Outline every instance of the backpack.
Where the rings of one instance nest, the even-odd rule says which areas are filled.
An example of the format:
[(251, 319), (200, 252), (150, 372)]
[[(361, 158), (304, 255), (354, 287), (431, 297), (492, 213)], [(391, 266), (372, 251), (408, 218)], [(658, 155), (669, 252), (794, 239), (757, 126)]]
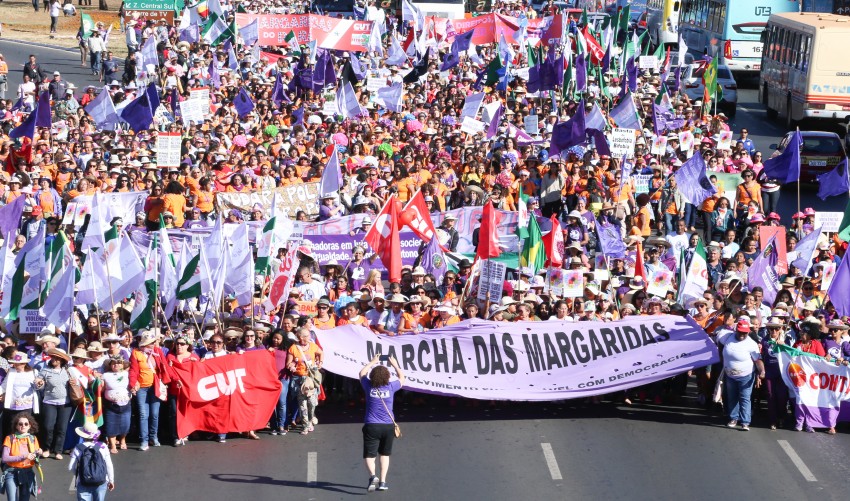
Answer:
[(81, 446), (83, 450), (78, 458), (77, 469), (77, 476), (81, 484), (87, 486), (98, 486), (107, 482), (107, 468), (105, 460), (99, 450), (98, 445), (88, 447), (84, 445)]

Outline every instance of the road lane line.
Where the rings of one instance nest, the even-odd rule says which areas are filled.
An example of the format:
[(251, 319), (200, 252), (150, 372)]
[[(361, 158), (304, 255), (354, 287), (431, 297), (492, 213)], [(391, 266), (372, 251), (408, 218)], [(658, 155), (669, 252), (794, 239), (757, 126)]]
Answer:
[(69, 492), (76, 492), (76, 476), (74, 475), (72, 475), (69, 487)]
[(805, 479), (809, 482), (817, 482), (816, 478), (800, 457), (789, 443), (787, 440), (778, 440), (779, 445), (789, 457)]
[(308, 452), (307, 465), (307, 483), (317, 483), (317, 452)]
[(562, 480), (562, 475), (560, 470), (554, 453), (552, 447), (550, 443), (541, 443), (542, 448), (544, 457), (550, 472), (550, 474), (553, 480)]

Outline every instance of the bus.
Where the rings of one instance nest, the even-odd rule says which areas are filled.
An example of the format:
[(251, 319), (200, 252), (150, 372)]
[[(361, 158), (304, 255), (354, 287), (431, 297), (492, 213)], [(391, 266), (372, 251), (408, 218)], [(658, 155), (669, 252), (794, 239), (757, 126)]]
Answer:
[(719, 63), (727, 65), (734, 73), (756, 73), (760, 71), (762, 43), (760, 37), (771, 14), (794, 12), (798, 11), (798, 3), (786, 0), (681, 0), (679, 28), (683, 41), (695, 58), (701, 58), (705, 55), (719, 58)]
[(679, 13), (681, 5), (681, 0), (647, 0), (646, 26), (649, 31), (650, 40), (653, 47), (660, 46), (678, 46), (678, 35)]
[(759, 99), (766, 107), (769, 118), (782, 117), (789, 130), (795, 122), (807, 118), (850, 123), (850, 68), (846, 63), (846, 57), (842, 49), (850, 40), (850, 17), (823, 13), (791, 13), (771, 15), (763, 37), (762, 69), (760, 75)]

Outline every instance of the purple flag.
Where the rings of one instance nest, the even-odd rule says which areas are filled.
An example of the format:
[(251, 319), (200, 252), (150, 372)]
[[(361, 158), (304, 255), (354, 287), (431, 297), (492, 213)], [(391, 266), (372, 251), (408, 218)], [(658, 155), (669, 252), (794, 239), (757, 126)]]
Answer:
[(254, 110), (255, 106), (249, 94), (246, 89), (243, 87), (241, 87), (239, 93), (234, 99), (234, 105), (236, 109), (239, 116), (242, 117)]
[(19, 126), (11, 130), (8, 135), (11, 139), (26, 137), (33, 139), (35, 134), (37, 117), (37, 113), (34, 109), (23, 121)]
[(575, 60), (576, 80), (576, 91), (584, 91), (587, 86), (587, 61), (583, 55), (577, 55)]
[(145, 93), (147, 96), (151, 111), (152, 117), (155, 113), (160, 104), (160, 96), (155, 83), (151, 82), (146, 88)]
[(0, 232), (7, 241), (9, 236), (14, 235), (14, 232), (20, 227), (23, 210), (27, 197), (25, 196), (18, 196), (10, 203), (0, 208)]
[(279, 108), (283, 102), (291, 102), (288, 96), (284, 90), (282, 81), (281, 72), (277, 72), (275, 83), (272, 90), (272, 100), (276, 108)]
[(122, 110), (120, 115), (123, 120), (128, 123), (133, 131), (138, 132), (148, 129), (153, 121), (153, 117), (147, 92), (145, 92), (135, 99)]
[(764, 290), (763, 299), (764, 304), (773, 304), (779, 289), (779, 282), (776, 268), (778, 257), (775, 240), (777, 239), (775, 234), (762, 251), (761, 251), (747, 271), (749, 289), (759, 286)]
[(358, 81), (363, 80), (366, 76), (366, 69), (362, 65), (358, 57), (351, 55), (350, 60), (351, 68), (354, 74)]
[[(816, 251), (817, 241), (821, 233), (822, 226), (820, 226), (812, 232), (800, 239), (796, 245), (795, 250), (788, 253), (789, 257), (788, 261), (796, 268), (802, 271), (802, 275), (807, 276), (812, 266), (812, 260)], [(791, 256), (792, 252), (796, 256), (792, 261)]]
[(322, 195), (334, 194), (338, 192), (342, 185), (343, 180), (337, 150), (335, 147), (323, 171), (319, 186), (319, 194)]
[(611, 156), (611, 151), (606, 137), (603, 130), (593, 129), (589, 128), (586, 130), (589, 136), (593, 139), (593, 143), (599, 155), (606, 155)]
[(446, 260), (437, 238), (432, 238), (425, 247), (422, 253), (419, 264), (425, 269), (426, 273), (432, 274), (435, 277), (436, 283), (442, 283), (443, 277), (447, 271)]
[(542, 68), (542, 64), (538, 64), (536, 65), (532, 65), (529, 69), (529, 77), (527, 83), (527, 88), (528, 92), (533, 93), (541, 91), (542, 80), (541, 77)]
[(169, 104), (173, 113), (176, 118), (180, 116), (179, 102), (180, 102), (178, 91), (176, 86), (172, 88), (171, 92), (169, 95)]
[(702, 155), (697, 152), (680, 167), (674, 174), (676, 178), (679, 190), (687, 201), (698, 207), (708, 198), (717, 193), (716, 187), (712, 185), (706, 174), (706, 166)]
[(845, 157), (833, 170), (827, 173), (819, 175), (817, 178), (819, 184), (818, 197), (824, 201), (827, 197), (836, 196), (847, 194), (850, 189), (850, 179), (848, 179), (848, 161)]
[(611, 52), (611, 43), (608, 43), (601, 63), (602, 72), (606, 73), (610, 70)]
[(566, 150), (571, 147), (582, 144), (586, 142), (586, 122), (585, 117), (584, 102), (580, 101), (577, 107), (577, 111), (568, 121), (557, 123), (553, 128), (550, 142), (549, 155), (550, 158), (559, 156), (561, 152)]
[(634, 92), (637, 88), (637, 77), (638, 69), (635, 63), (634, 57), (631, 57), (627, 62), (626, 67), (628, 79), (628, 85), (629, 91)]
[(304, 121), (304, 112), (303, 103), (302, 106), (292, 111), (292, 116), (296, 118), (294, 125), (302, 125), (303, 127)]
[(239, 33), (242, 38), (245, 45), (247, 46), (251, 46), (258, 41), (259, 36), (258, 31), (258, 18), (255, 18), (252, 22), (242, 28), (239, 29)]
[(219, 89), (221, 85), (220, 77), (215, 59), (213, 59), (210, 64), (208, 70), (209, 75), (212, 86), (216, 89)]
[(501, 122), (504, 111), (504, 105), (500, 104), (499, 108), (497, 110), (492, 118), (488, 127), (486, 138), (490, 139), (498, 134), (498, 129)]
[(619, 226), (612, 224), (606, 224), (599, 220), (597, 225), (599, 240), (603, 254), (607, 257), (612, 258), (625, 258), (626, 252), (626, 247), (621, 237)]
[(224, 50), (227, 55), (228, 59), (228, 68), (232, 71), (237, 71), (239, 66), (236, 55), (231, 42), (229, 38), (224, 42)]
[(49, 91), (45, 90), (39, 96), (38, 105), (35, 111), (36, 117), (36, 121), (35, 123), (36, 127), (52, 127), (51, 109)]
[(829, 297), (839, 315), (844, 316), (850, 315), (850, 286), (850, 256), (845, 255), (838, 266), (832, 281), (828, 290)]
[(460, 35), (455, 36), (452, 45), (457, 47), (458, 53), (466, 51), (470, 48), (471, 42), (474, 33), (474, 29)]
[(610, 111), (609, 115), (615, 122), (618, 127), (638, 130), (642, 129), (641, 124), (638, 118), (638, 113), (631, 94), (627, 92), (621, 101)]
[(555, 85), (559, 87), (563, 87), (564, 81), (564, 65), (565, 59), (563, 54), (556, 59), (554, 64), (555, 76)]
[(791, 183), (799, 180), (801, 163), (800, 156), (800, 148), (802, 143), (802, 139), (798, 129), (793, 134), (785, 148), (780, 155), (769, 159), (764, 162), (763, 172), (767, 177), (779, 180), (784, 184)]
[(440, 71), (445, 71), (459, 65), (459, 54), (469, 49), (471, 39), (474, 31), (472, 30), (461, 35), (455, 37), (449, 52), (447, 53), (441, 66)]
[(186, 41), (192, 43), (197, 43), (200, 39), (200, 32), (198, 24), (193, 24), (188, 27), (184, 29), (179, 30), (179, 41)]

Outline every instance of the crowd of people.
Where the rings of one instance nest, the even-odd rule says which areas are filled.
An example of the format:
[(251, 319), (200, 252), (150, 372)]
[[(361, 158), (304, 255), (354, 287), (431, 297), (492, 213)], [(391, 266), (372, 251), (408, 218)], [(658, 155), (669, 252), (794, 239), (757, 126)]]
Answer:
[[(177, 435), (175, 410), (181, 382), (169, 366), (259, 349), (273, 352), (284, 390), (269, 427), (273, 435), (315, 430), (318, 399), (339, 398), (355, 402), (361, 392), (356, 381), (330, 375), (321, 382), (322, 350), (315, 342), (315, 331), (350, 324), (364, 325), (380, 335), (414, 335), (471, 318), (495, 321), (609, 322), (633, 315), (690, 315), (719, 345), (724, 362), (696, 372), (700, 403), (711, 405), (718, 376), (725, 371), (725, 403), (731, 426), (751, 424), (751, 392), (765, 391), (771, 427), (787, 425), (788, 397), (770, 340), (846, 364), (850, 356), (847, 318), (836, 312), (823, 286), (824, 272), (840, 261), (847, 243), (820, 235), (812, 258), (788, 264), (775, 300), (765, 302), (763, 288), (748, 283), (748, 270), (763, 249), (763, 226), (783, 226), (786, 251), (794, 252), (799, 241), (814, 231), (815, 210), (807, 207), (785, 222), (778, 214), (781, 182), (763, 172), (763, 156), (745, 130), (734, 130), (727, 117), (673, 89), (658, 71), (639, 71), (634, 83), (617, 67), (589, 74), (584, 89), (532, 94), (521, 75), (489, 81), (484, 70), (505, 51), (497, 44), (478, 46), (445, 73), (439, 69), (452, 40), (425, 35), (430, 47), (400, 66), (386, 64), (382, 54), (332, 51), (333, 83), (351, 82), (365, 113), (352, 120), (324, 111), (326, 94), (301, 85), (300, 76), (311, 67), (309, 47), (296, 44), (257, 51), (234, 33), (232, 47), (182, 39), (177, 25), (130, 21), (124, 26), (129, 55), (123, 61), (96, 40), (107, 36), (101, 25), (79, 38), (97, 49), (91, 68), (105, 86), (78, 89), (58, 72), (48, 74), (32, 55), (21, 73), (6, 71), (13, 96), (0, 95), (0, 159), (7, 167), (0, 175), (0, 199), (5, 205), (25, 196), (21, 223), (5, 236), (19, 253), (43, 228), (49, 238), (63, 233), (78, 262), (85, 231), (64, 216), (67, 205), (82, 195), (147, 191), (144, 206), (132, 221), (113, 220), (118, 233), (211, 227), (220, 215), (228, 225), (266, 220), (268, 207), (221, 211), (215, 201), (220, 193), (248, 193), (320, 181), (334, 149), (342, 168), (342, 188), (323, 194), (317, 214), (298, 213), (296, 220), (323, 222), (358, 216), (360, 240), (391, 195), (404, 204), (420, 191), (438, 226), (437, 236), (449, 252), (459, 250), (452, 210), (489, 205), (506, 213), (527, 210), (545, 232), (563, 232), (563, 269), (582, 272), (588, 278), (580, 297), (560, 297), (549, 288), (546, 267), (510, 265), (500, 302), (482, 302), (468, 292), (476, 280), (473, 252), (437, 277), (420, 263), (404, 267), (400, 282), (387, 282), (366, 244), (354, 246), (348, 265), (315, 259), (308, 244), (281, 250), (276, 259), (297, 251), (301, 266), (289, 297), (274, 305), (265, 304), (271, 277), (259, 276), (252, 305), (227, 298), (221, 315), (192, 317), (201, 307), (191, 299), (170, 318), (159, 313), (158, 328), (130, 329), (128, 298), (117, 298), (114, 310), (102, 314), (94, 306), (64, 328), (52, 326), (37, 336), (17, 333), (13, 321), (4, 326), (3, 364), (7, 410), (37, 412), (41, 420), (43, 455), (59, 458), (70, 449), (66, 428), (81, 389), (103, 384), (106, 447), (114, 454), (126, 448), (130, 429), (138, 430), (142, 450), (160, 445), (160, 403), (169, 402), (169, 438), (176, 447), (189, 439)], [(595, 138), (550, 155), (554, 129), (577, 113), (601, 111), (607, 131), (617, 123), (607, 112), (623, 99), (634, 99), (642, 122), (631, 159), (612, 158)], [(147, 130), (100, 129), (85, 108), (104, 91), (119, 110), (140, 95), (154, 82), (164, 110)], [(484, 106), (500, 101), (505, 108), (494, 134), (460, 132), (464, 100), (474, 92), (485, 92)], [(703, 156), (715, 194), (698, 204), (689, 203), (676, 183), (676, 171), (693, 155)], [(400, 112), (388, 111), (350, 71), (354, 59), (384, 84), (405, 83)], [(43, 90), (49, 91), (53, 116), (63, 127), (38, 129), (30, 142), (7, 136), (35, 107)], [(201, 124), (177, 121), (178, 103), (197, 87), (211, 87), (211, 108)], [(708, 279), (701, 296), (685, 304), (677, 294), (693, 258), (704, 247)], [(682, 377), (617, 396), (627, 402), (648, 399), (660, 403), (685, 391)], [(179, 167), (158, 168), (155, 141), (159, 132), (182, 133)], [(660, 94), (667, 93), (678, 127), (654, 132), (653, 106)], [(387, 429), (371, 430), (365, 452), (371, 475), (375, 475), (374, 455), (388, 456)], [(251, 12), (299, 12), (297, 4), (249, 2), (239, 5)], [(605, 255), (600, 231), (611, 226), (624, 246), (622, 256)], [(393, 35), (413, 28), (388, 11), (383, 51), (388, 52)], [(527, 68), (536, 49), (512, 48), (509, 68)], [(140, 64), (140, 47), (155, 36), (158, 62)], [(673, 272), (671, 282), (660, 291), (647, 280), (658, 270)], [(403, 77), (428, 53), (427, 71), (409, 84)], [(495, 5), (497, 12), (535, 17), (530, 7)], [(577, 49), (578, 20), (569, 19), (565, 41)], [(255, 108), (240, 114), (236, 97), (246, 90)], [(539, 133), (524, 133), (527, 116), (541, 116)], [(650, 154), (653, 136), (666, 135), (665, 150)], [(315, 314), (299, 314), (299, 300), (315, 301)], [(692, 132), (694, 148), (682, 148), (680, 132)], [(721, 148), (720, 134), (732, 131), (736, 138)], [(221, 2), (228, 16), (235, 15), (236, 4)], [(278, 81), (286, 88), (282, 98), (273, 90)], [(13, 424), (5, 412), (4, 436)], [(157, 394), (160, 383), (168, 386), (167, 395)], [(793, 427), (807, 429), (799, 416)], [(485, 237), (475, 232), (473, 247)], [(387, 418), (372, 405), (384, 426)], [(383, 485), (385, 474), (369, 485)]]

